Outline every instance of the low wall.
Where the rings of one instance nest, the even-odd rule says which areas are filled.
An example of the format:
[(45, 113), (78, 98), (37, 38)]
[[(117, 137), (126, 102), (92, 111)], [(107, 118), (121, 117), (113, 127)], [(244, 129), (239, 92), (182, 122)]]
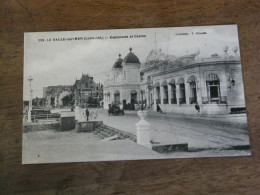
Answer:
[(229, 114), (230, 112), (230, 111), (227, 106), (228, 105), (222, 104), (205, 104), (199, 107), (201, 107), (201, 113), (204, 114), (209, 115), (213, 114), (216, 115), (225, 114)]
[(163, 112), (170, 113), (176, 113), (191, 114), (195, 114), (193, 115), (197, 114), (197, 112), (194, 106), (196, 105), (188, 105), (184, 104), (180, 105), (176, 105), (170, 104), (172, 105), (166, 104), (161, 104), (160, 106)]
[[(184, 114), (195, 115), (197, 114), (197, 110), (195, 108), (195, 104), (185, 105), (187, 104), (177, 105), (161, 104), (160, 106), (163, 112), (170, 113), (177, 113)], [(203, 104), (198, 106), (200, 106), (200, 114), (211, 115), (226, 114), (230, 113), (230, 109), (224, 104)]]
[(24, 124), (23, 127), (23, 133), (34, 131), (50, 130), (59, 130), (60, 128), (60, 122), (50, 122), (46, 123), (32, 123)]
[(75, 129), (75, 113), (70, 111), (66, 112), (61, 112), (60, 121), (60, 130), (62, 131), (66, 131)]
[(104, 122), (100, 121), (86, 121), (82, 122), (78, 121), (76, 123), (76, 131), (79, 132), (92, 132)]

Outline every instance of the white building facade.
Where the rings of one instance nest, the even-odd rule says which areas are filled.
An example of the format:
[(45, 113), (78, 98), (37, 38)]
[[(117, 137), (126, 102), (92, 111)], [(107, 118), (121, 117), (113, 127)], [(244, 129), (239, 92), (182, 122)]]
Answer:
[(198, 50), (192, 54), (179, 57), (163, 53), (159, 50), (152, 50), (147, 57), (144, 63), (140, 64), (138, 57), (130, 49), (130, 53), (123, 59), (119, 56), (118, 60), (115, 62), (110, 75), (104, 84), (104, 108), (108, 110), (108, 105), (114, 102), (126, 104), (131, 103), (141, 103), (142, 98), (146, 108), (150, 108), (156, 110), (158, 104), (163, 112), (174, 113), (197, 114), (195, 104), (200, 105), (200, 114), (227, 114), (233, 112), (245, 111), (245, 100), (240, 57), (238, 53), (238, 48), (233, 48), (233, 51), (229, 52), (228, 47), (224, 47), (222, 55), (213, 54), (208, 58), (200, 58)]
[(222, 55), (214, 54), (209, 58), (199, 58), (199, 50), (193, 54), (184, 56), (178, 58), (165, 54), (164, 54), (157, 50), (152, 50), (144, 63), (142, 64), (141, 69), (142, 80), (140, 86), (141, 90), (145, 92), (145, 98), (149, 106), (156, 110), (156, 104), (158, 104), (164, 112), (173, 113), (179, 113), (196, 114), (195, 104), (199, 104), (201, 114), (227, 114), (233, 112), (245, 111), (245, 103), (243, 83), (240, 57), (238, 53), (238, 48), (234, 48), (232, 55), (228, 54), (228, 47), (224, 47)]
[(111, 73), (109, 74), (107, 79), (104, 83), (103, 94), (104, 92), (104, 108), (108, 110), (108, 105), (114, 103), (118, 104), (120, 103), (125, 105), (131, 103), (139, 103), (140, 99), (140, 62), (138, 57), (132, 52), (132, 48), (130, 48), (130, 52), (126, 55), (124, 59), (122, 59), (120, 54), (119, 53), (119, 57), (114, 64)]

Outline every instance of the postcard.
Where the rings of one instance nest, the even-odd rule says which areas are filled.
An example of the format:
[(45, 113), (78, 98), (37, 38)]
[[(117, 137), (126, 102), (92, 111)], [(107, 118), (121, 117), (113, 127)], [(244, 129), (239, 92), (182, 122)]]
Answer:
[(104, 30), (45, 32), (24, 32), (23, 138), (22, 159), (22, 164), (78, 162), (132, 160), (188, 158), (200, 157), (251, 156), (249, 137), (238, 32), (237, 25), (218, 25), (216, 26), (201, 26), (158, 28)]

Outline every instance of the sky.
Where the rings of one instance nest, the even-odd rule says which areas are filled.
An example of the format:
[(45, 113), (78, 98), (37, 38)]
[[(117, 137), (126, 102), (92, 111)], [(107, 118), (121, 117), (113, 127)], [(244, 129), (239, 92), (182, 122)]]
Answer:
[[(117, 60), (119, 53), (124, 57), (129, 53), (129, 48), (132, 47), (132, 52), (137, 55), (141, 63), (144, 62), (149, 53), (153, 49), (160, 49), (164, 52), (177, 57), (188, 54), (193, 54), (198, 48), (200, 51), (200, 57), (209, 57), (214, 53), (222, 54), (224, 45), (229, 47), (228, 53), (232, 56), (232, 48), (239, 45), (237, 27), (236, 25), (220, 25), (216, 26), (206, 26), (159, 28), (131, 29), (107, 30), (77, 31), (38, 32), (28, 33), (24, 33), (24, 100), (29, 100), (29, 85), (28, 78), (30, 75), (33, 79), (32, 83), (33, 97), (42, 97), (43, 93), (43, 87), (58, 85), (74, 85), (76, 78), (80, 80), (82, 73), (89, 74), (94, 77), (94, 81), (102, 83), (105, 79), (107, 74), (112, 68), (113, 64)], [(111, 36), (128, 36), (128, 38), (111, 38)], [(101, 37), (104, 39), (88, 39), (91, 37)], [(76, 37), (79, 37), (83, 40), (72, 40)], [(196, 34), (196, 32), (206, 32), (206, 34)]]

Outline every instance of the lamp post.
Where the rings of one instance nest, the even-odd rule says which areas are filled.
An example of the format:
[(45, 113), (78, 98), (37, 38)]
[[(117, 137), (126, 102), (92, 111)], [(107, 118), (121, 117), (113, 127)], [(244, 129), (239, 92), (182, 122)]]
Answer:
[(28, 80), (30, 84), (30, 90), (29, 88), (30, 92), (29, 104), (28, 117), (28, 122), (32, 122), (31, 118), (32, 104), (32, 93), (33, 91), (31, 87), (31, 83), (33, 80), (31, 76), (29, 76)]

